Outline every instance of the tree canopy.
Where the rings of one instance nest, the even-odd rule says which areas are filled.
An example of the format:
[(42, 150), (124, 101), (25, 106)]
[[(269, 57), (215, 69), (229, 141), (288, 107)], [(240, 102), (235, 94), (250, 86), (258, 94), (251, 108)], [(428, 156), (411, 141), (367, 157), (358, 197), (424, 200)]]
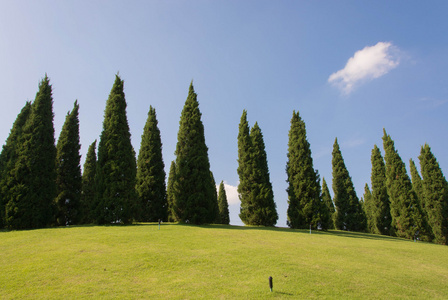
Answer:
[(136, 165), (135, 152), (131, 143), (131, 137), (126, 112), (127, 106), (124, 91), (124, 82), (117, 74), (115, 80), (108, 98), (105, 111), (102, 131), (98, 147), (98, 156), (96, 177), (95, 184), (97, 189), (96, 196), (96, 222), (100, 224), (121, 223), (129, 223), (133, 220), (136, 197), (135, 187), (136, 169)]
[(174, 182), (172, 188), (173, 196), (172, 209), (174, 220), (182, 222), (190, 222), (196, 224), (213, 223), (217, 217), (217, 206), (216, 189), (210, 168), (208, 153), (208, 148), (205, 142), (204, 128), (201, 118), (201, 113), (199, 109), (199, 103), (192, 83), (191, 83), (186, 101), (182, 111), (179, 125), (178, 140), (175, 153), (176, 157)]
[(67, 114), (66, 119), (60, 134), (57, 145), (56, 168), (57, 178), (56, 176), (57, 195), (55, 200), (56, 208), (56, 221), (58, 225), (65, 225), (78, 224), (81, 218), (80, 205), (80, 201), (82, 185), (82, 179), (80, 162), (81, 156), (79, 152), (81, 147), (79, 133), (79, 106), (76, 100), (73, 110)]
[(168, 217), (168, 209), (165, 180), (166, 178), (165, 167), (162, 156), (162, 146), (161, 137), (155, 110), (151, 105), (146, 123), (143, 131), (137, 164), (136, 189), (140, 203), (138, 204), (139, 220), (149, 222), (155, 222), (159, 220), (167, 221)]

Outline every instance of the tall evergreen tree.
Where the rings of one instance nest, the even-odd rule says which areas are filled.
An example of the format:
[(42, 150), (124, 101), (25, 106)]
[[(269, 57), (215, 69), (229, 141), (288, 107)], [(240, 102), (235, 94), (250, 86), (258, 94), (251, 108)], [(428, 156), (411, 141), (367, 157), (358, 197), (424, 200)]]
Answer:
[(10, 189), (14, 183), (14, 170), (18, 155), (17, 147), (22, 135), (23, 128), (31, 112), (31, 102), (26, 102), (25, 106), (21, 110), (16, 119), (0, 155), (0, 228), (4, 228), (5, 210), (5, 204), (10, 200)]
[(365, 184), (363, 199), (363, 206), (364, 212), (366, 216), (367, 226), (367, 231), (371, 233), (375, 233), (377, 234), (379, 233), (376, 227), (375, 219), (374, 218), (375, 207), (373, 202), (373, 198), (370, 190), (368, 184)]
[(106, 104), (103, 127), (98, 147), (98, 155), (96, 179), (96, 185), (97, 191), (96, 195), (98, 205), (96, 213), (96, 222), (100, 224), (107, 224), (120, 222), (125, 224), (132, 222), (134, 215), (132, 210), (135, 206), (136, 196), (135, 188), (136, 166), (135, 152), (131, 143), (131, 137), (126, 112), (126, 103), (124, 91), (124, 82), (117, 74), (115, 81)]
[(289, 134), (288, 151), (287, 155), (288, 159), (286, 167), (287, 181), (289, 185), (287, 189), (288, 197), (288, 208), (287, 212), (288, 222), (288, 226), (292, 228), (308, 228), (311, 224), (314, 229), (326, 222), (322, 222), (323, 209), (327, 208), (322, 206), (320, 190), (320, 186), (318, 174), (314, 169), (310, 146), (307, 140), (305, 123), (301, 118), (299, 113), (294, 111), (292, 116)]
[(371, 158), (372, 168), (371, 179), (372, 191), (373, 215), (373, 220), (374, 232), (385, 235), (391, 235), (391, 218), (389, 201), (389, 197), (387, 192), (386, 179), (386, 172), (384, 160), (382, 156), (379, 148), (375, 145), (372, 151)]
[(165, 167), (162, 156), (162, 143), (155, 109), (150, 105), (147, 119), (142, 136), (137, 164), (136, 189), (140, 202), (138, 209), (140, 217), (140, 221), (144, 221), (155, 222), (159, 220), (167, 221), (168, 215), (168, 210), (165, 179), (166, 179)]
[(178, 141), (175, 152), (176, 158), (176, 170), (175, 181), (173, 186), (174, 196), (174, 200), (173, 204), (175, 219), (182, 222), (188, 221), (195, 224), (210, 223), (215, 222), (217, 209), (216, 188), (212, 183), (208, 153), (208, 149), (205, 143), (204, 127), (201, 118), (201, 113), (199, 109), (199, 104), (197, 100), (197, 95), (194, 90), (193, 83), (190, 83), (189, 92), (181, 116), (178, 137)]
[(218, 199), (219, 211), (221, 225), (222, 224), (228, 225), (230, 223), (229, 210), (228, 202), (224, 184), (222, 180), (219, 186)]
[(428, 240), (429, 238), (427, 225), (417, 196), (412, 187), (411, 181), (406, 171), (405, 165), (395, 148), (394, 143), (390, 136), (383, 130), (384, 134), (383, 139), (383, 143), (385, 152), (386, 170), (386, 178), (387, 190), (390, 200), (391, 226), (398, 237), (402, 237), (412, 239), (418, 235), (423, 239)]
[(319, 206), (319, 210), (318, 212), (320, 220), (318, 224), (317, 229), (324, 230), (332, 229), (334, 226), (334, 222), (332, 217), (332, 213), (333, 214), (328, 202), (324, 201), (322, 194), (320, 181), (320, 177), (317, 171), (316, 169), (316, 172), (319, 189), (319, 202), (320, 200)]
[(336, 138), (335, 140), (332, 155), (333, 181), (334, 202), (336, 209), (335, 225), (337, 229), (352, 231), (364, 231), (366, 228), (366, 223), (365, 216), (354, 188), (352, 180), (346, 167)]
[(167, 194), (168, 215), (168, 221), (171, 222), (176, 221), (176, 217), (174, 209), (174, 187), (173, 187), (175, 180), (176, 172), (176, 168), (175, 161), (172, 161), (170, 166), (169, 177), (168, 175)]
[(447, 245), (448, 243), (448, 184), (446, 178), (445, 178), (439, 165), (428, 144), (426, 144), (421, 148), (421, 152), (419, 157), (422, 175), (423, 177), (423, 190), (425, 198), (425, 208), (428, 218), (428, 222), (432, 230), (434, 237), (434, 242), (437, 243)]
[(409, 162), (410, 164), (410, 169), (412, 185), (413, 189), (417, 196), (421, 205), (424, 214), (426, 214), (425, 205), (425, 194), (423, 188), (423, 184), (422, 179), (419, 174), (416, 166), (414, 161), (411, 158)]
[(66, 119), (60, 134), (57, 145), (56, 168), (57, 178), (56, 176), (57, 194), (55, 201), (56, 207), (56, 221), (58, 225), (65, 225), (78, 224), (80, 219), (80, 202), (82, 183), (80, 160), (81, 156), (79, 152), (81, 147), (79, 133), (79, 106), (76, 100), (73, 110), (67, 114)]
[(215, 219), (212, 221), (216, 224), (221, 224), (220, 214), (219, 210), (218, 197), (218, 193), (216, 189), (216, 183), (213, 173), (210, 170), (210, 176), (211, 182), (212, 184), (215, 188), (213, 191), (211, 201), (212, 206), (211, 211), (212, 214), (215, 215)]
[(30, 115), (24, 127), (16, 149), (18, 154), (15, 166), (13, 182), (9, 190), (10, 196), (6, 205), (6, 223), (9, 228), (14, 229), (20, 229), (39, 228), (47, 226), (54, 222), (54, 208), (53, 201), (56, 195), (56, 172), (55, 168), (56, 152), (54, 135), (53, 114), (53, 107), (52, 88), (49, 82), (49, 78), (46, 75), (39, 85), (39, 89), (32, 105)]
[(334, 221), (335, 213), (335, 209), (328, 186), (324, 178), (323, 177), (322, 182), (322, 200), (326, 206), (329, 213), (329, 217), (328, 224), (329, 224), (328, 229), (333, 229), (335, 228)]
[[(278, 220), (278, 216), (271, 183), (269, 174), (266, 151), (262, 133), (257, 121), (250, 130), (251, 146), (251, 165), (252, 167), (250, 177), (251, 182), (250, 187), (250, 203), (252, 203), (252, 214), (248, 215), (248, 221), (247, 225), (255, 225), (274, 226)], [(243, 212), (243, 207), (241, 209)]]
[(94, 222), (95, 218), (94, 214), (96, 209), (95, 201), (96, 187), (95, 183), (96, 169), (97, 160), (96, 151), (96, 145), (97, 141), (95, 140), (89, 147), (87, 153), (85, 161), (83, 168), (82, 181), (82, 189), (80, 202), (81, 220), (80, 222), (84, 224), (89, 224)]
[(239, 124), (238, 145), (238, 172), (240, 180), (238, 191), (241, 202), (239, 218), (247, 225), (255, 225), (274, 226), (278, 220), (278, 216), (273, 196), (272, 186), (270, 182), (267, 162), (267, 158), (262, 134), (257, 122), (250, 130), (247, 120), (247, 111), (244, 110)]
[(249, 216), (254, 212), (252, 208), (255, 204), (251, 203), (250, 194), (251, 189), (250, 184), (251, 184), (252, 160), (251, 154), (252, 148), (252, 143), (250, 135), (250, 128), (249, 124), (247, 120), (247, 111), (243, 110), (239, 125), (238, 142), (238, 165), (237, 172), (239, 176), (239, 183), (237, 189), (241, 203), (240, 213), (239, 217), (246, 225), (249, 220)]

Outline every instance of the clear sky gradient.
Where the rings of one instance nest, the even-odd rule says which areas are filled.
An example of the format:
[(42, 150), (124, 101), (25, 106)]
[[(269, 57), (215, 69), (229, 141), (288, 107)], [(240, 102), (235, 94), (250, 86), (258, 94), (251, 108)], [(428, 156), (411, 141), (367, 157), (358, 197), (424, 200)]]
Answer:
[(134, 149), (138, 154), (142, 132), (150, 105), (156, 108), (163, 145), (163, 156), (167, 173), (174, 154), (180, 117), (191, 79), (198, 95), (212, 170), (217, 182), (225, 181), (229, 198), (232, 224), (242, 224), (238, 216), (239, 204), (235, 189), (238, 184), (237, 165), (237, 142), (238, 126), (243, 109), (247, 109), (250, 126), (257, 121), (263, 131), (274, 195), (279, 215), (277, 226), (286, 226), (287, 188), (285, 169), (289, 128), (293, 110), (298, 111), (305, 122), (315, 167), (331, 187), (332, 178), (331, 159), (332, 146), (337, 136), (346, 165), (353, 180), (358, 197), (362, 197), (365, 183), (370, 183), (371, 151), (376, 143), (382, 150), (383, 127), (390, 134), (399, 153), (408, 167), (410, 157), (417, 163), (421, 145), (429, 143), (445, 174), (448, 169), (448, 1), (216, 1), (105, 1), (88, 1), (0, 0), (0, 141), (4, 144), (15, 118), (27, 100), (34, 100), (39, 82), (47, 73), (53, 86), (56, 141), (67, 113), (77, 98), (80, 105), (80, 125), (82, 165), (89, 145), (100, 136), (105, 105), (117, 71), (124, 80), (128, 115)]

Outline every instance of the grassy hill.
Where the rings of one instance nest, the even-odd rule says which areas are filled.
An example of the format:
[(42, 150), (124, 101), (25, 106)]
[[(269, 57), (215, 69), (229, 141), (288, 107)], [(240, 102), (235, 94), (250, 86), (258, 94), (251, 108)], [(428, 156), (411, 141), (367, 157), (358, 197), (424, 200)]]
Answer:
[[(163, 224), (160, 231), (155, 223), (131, 226), (77, 227), (5, 232), (0, 232), (0, 299), (36, 298), (55, 299), (203, 299), (342, 298), (376, 299), (385, 298), (448, 298), (448, 247), (374, 235), (336, 231), (324, 232), (314, 232), (276, 228), (220, 226), (195, 226)], [(274, 292), (269, 291), (268, 276), (273, 276)]]

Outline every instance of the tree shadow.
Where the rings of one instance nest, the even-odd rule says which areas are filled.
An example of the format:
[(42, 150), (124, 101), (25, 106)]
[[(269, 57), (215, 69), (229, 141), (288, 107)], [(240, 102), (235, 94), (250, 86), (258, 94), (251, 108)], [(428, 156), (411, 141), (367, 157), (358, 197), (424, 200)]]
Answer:
[[(254, 231), (265, 231), (284, 232), (302, 234), (310, 234), (310, 229), (294, 229), (283, 227), (250, 226), (222, 225), (217, 224), (205, 225), (181, 224), (179, 222), (178, 226), (185, 226), (198, 227), (206, 229), (223, 230)], [(383, 241), (406, 242), (411, 242), (412, 240), (397, 237), (382, 235), (368, 233), (348, 231), (336, 230), (330, 230), (326, 231), (320, 230), (312, 230), (310, 235), (328, 235), (351, 238), (358, 239), (365, 239)]]
[[(309, 235), (310, 233), (309, 229), (295, 229), (284, 227), (254, 226), (223, 225), (219, 224), (204, 224), (200, 225), (184, 223), (180, 223), (162, 222), (160, 226), (174, 226), (191, 227), (207, 229), (220, 230), (256, 231), (284, 232)], [(312, 230), (311, 235), (327, 235), (359, 239), (365, 239), (383, 241), (406, 242), (410, 242), (413, 240), (389, 236), (367, 233), (347, 231), (337, 230), (330, 230), (326, 231), (318, 230)], [(4, 228), (0, 229), (0, 232), (21, 231), (27, 231), (43, 229), (79, 228), (104, 227), (136, 227), (134, 226), (142, 227), (146, 226), (153, 227), (160, 225), (156, 222), (150, 223), (137, 222), (132, 224), (105, 224), (101, 225), (93, 224), (48, 227), (33, 229), (10, 230)]]
[(410, 240), (405, 239), (401, 238), (383, 235), (373, 234), (369, 233), (355, 232), (336, 230), (330, 230), (332, 231), (328, 231), (328, 234), (336, 236), (346, 237), (350, 238), (361, 239), (366, 239), (375, 240), (401, 242), (409, 242)]

